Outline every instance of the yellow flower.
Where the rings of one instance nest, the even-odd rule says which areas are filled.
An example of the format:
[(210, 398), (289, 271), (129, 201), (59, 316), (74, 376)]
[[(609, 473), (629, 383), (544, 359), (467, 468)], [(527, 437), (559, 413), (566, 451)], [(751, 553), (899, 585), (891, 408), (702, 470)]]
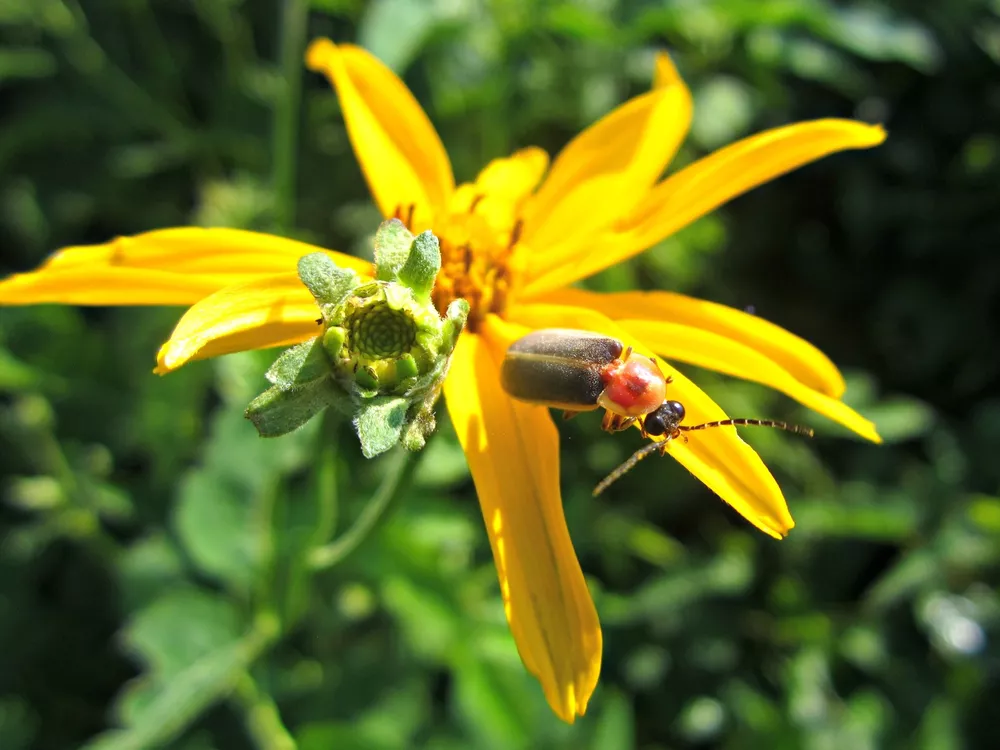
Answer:
[[(539, 680), (552, 710), (568, 723), (584, 713), (599, 676), (602, 642), (599, 621), (567, 530), (560, 497), (558, 433), (547, 409), (509, 400), (500, 387), (499, 368), (508, 345), (529, 330), (546, 326), (587, 329), (619, 337), (638, 350), (768, 385), (875, 442), (875, 427), (840, 401), (845, 382), (829, 359), (809, 343), (762, 319), (734, 309), (668, 292), (597, 294), (568, 285), (636, 255), (742, 192), (832, 152), (878, 145), (885, 138), (882, 128), (844, 120), (819, 120), (773, 129), (731, 145), (661, 180), (661, 175), (689, 130), (692, 97), (666, 55), (658, 57), (653, 89), (617, 108), (574, 139), (549, 166), (547, 153), (532, 147), (486, 165), (474, 182), (455, 186), (449, 159), (433, 126), (405, 85), (376, 59), (358, 47), (317, 40), (307, 52), (307, 65), (329, 77), (338, 94), (350, 139), (382, 215), (402, 217), (413, 231), (432, 229), (441, 239), (443, 266), (433, 297), (441, 312), (457, 296), (472, 304), (468, 327), (460, 339), (444, 389), (447, 406), (470, 465), (496, 563), (505, 612), (524, 664)], [(289, 345), (316, 335), (317, 306), (295, 273), (296, 260), (320, 249), (279, 237), (228, 229), (176, 228), (116, 240), (104, 245), (62, 249), (36, 271), (0, 281), (1, 304), (191, 305), (158, 355), (157, 372), (167, 373), (191, 360), (244, 350)], [(670, 454), (758, 528), (779, 539), (794, 525), (780, 490), (757, 454), (727, 427), (671, 444)], [(720, 406), (662, 359), (663, 372), (672, 376), (671, 397), (683, 402), (691, 423), (726, 418)], [(336, 263), (370, 274), (369, 264), (331, 251)]]

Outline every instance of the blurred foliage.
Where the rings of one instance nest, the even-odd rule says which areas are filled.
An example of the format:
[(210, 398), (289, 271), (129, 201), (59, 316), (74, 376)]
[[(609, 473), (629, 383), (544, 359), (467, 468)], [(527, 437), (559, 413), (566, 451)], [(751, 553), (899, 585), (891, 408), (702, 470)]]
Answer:
[[(505, 624), (485, 533), (461, 452), (446, 423), (426, 450), (403, 496), (380, 519), (364, 513), (381, 480), (402, 481), (392, 460), (364, 461), (348, 426), (328, 419), (275, 442), (260, 441), (242, 414), (273, 352), (195, 363), (166, 378), (152, 376), (153, 355), (180, 312), (160, 309), (4, 308), (0, 314), (0, 749), (255, 748), (778, 748), (964, 748), (993, 746), (1000, 631), (1000, 356), (1000, 223), (1000, 4), (789, 0), (547, 0), (311, 0), (66, 0), (0, 0), (0, 274), (32, 268), (55, 248), (161, 227), (197, 223), (280, 231), (361, 255), (377, 222), (332, 93), (317, 76), (305, 74), (297, 48), (306, 34), (361, 42), (403, 75), (436, 123), (462, 180), (491, 159), (532, 143), (554, 153), (580, 128), (649, 84), (654, 49), (669, 48), (695, 93), (697, 117), (679, 164), (764, 127), (820, 116), (852, 116), (888, 124), (890, 140), (879, 149), (833, 157), (757, 190), (626, 265), (589, 281), (592, 288), (667, 287), (749, 309), (814, 341), (848, 372), (850, 403), (879, 422), (886, 446), (861, 444), (824, 422), (814, 442), (766, 432), (747, 434), (783, 484), (798, 526), (782, 544), (755, 532), (677, 465), (650, 459), (597, 501), (589, 493), (598, 479), (637, 446), (637, 436), (607, 436), (587, 417), (562, 426), (566, 514), (606, 628), (603, 678), (586, 717), (569, 727), (556, 720), (520, 663)], [(733, 414), (811, 420), (811, 415), (759, 387), (695, 371), (702, 385)]]

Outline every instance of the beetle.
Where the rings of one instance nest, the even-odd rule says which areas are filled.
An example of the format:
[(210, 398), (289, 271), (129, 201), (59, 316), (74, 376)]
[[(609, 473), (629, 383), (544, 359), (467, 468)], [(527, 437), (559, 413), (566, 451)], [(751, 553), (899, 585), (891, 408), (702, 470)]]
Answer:
[(501, 383), (506, 393), (519, 400), (562, 410), (567, 418), (581, 412), (604, 408), (603, 430), (621, 431), (657, 410), (664, 402), (670, 377), (663, 374), (655, 360), (635, 353), (616, 338), (586, 331), (566, 329), (540, 329), (526, 335), (509, 346), (501, 368)]
[(567, 418), (581, 412), (605, 408), (602, 428), (611, 432), (625, 429), (638, 421), (642, 435), (655, 440), (641, 448), (597, 485), (593, 495), (599, 494), (643, 459), (655, 452), (665, 455), (670, 441), (681, 437), (686, 443), (688, 432), (728, 426), (755, 426), (770, 427), (812, 436), (812, 429), (791, 425), (781, 421), (744, 418), (727, 419), (691, 425), (681, 424), (686, 416), (685, 407), (679, 401), (666, 399), (666, 388), (673, 378), (664, 375), (654, 359), (635, 353), (616, 338), (591, 332), (567, 329), (540, 329), (526, 335), (509, 346), (501, 368), (501, 383), (508, 395), (519, 400), (562, 410)]

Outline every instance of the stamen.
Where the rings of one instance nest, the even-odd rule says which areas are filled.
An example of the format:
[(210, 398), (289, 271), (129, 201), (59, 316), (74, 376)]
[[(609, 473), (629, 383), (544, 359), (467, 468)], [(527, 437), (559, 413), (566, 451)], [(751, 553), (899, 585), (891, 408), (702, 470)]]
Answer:
[(519, 240), (523, 230), (523, 219), (518, 218), (512, 228), (510, 238), (508, 244), (508, 249), (512, 249), (516, 245)]

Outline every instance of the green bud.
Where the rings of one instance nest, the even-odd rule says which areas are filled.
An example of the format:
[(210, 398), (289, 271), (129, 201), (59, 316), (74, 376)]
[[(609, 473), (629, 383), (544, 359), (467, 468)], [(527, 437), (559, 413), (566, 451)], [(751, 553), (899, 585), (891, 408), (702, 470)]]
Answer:
[(376, 233), (374, 240), (374, 257), (376, 269), (376, 279), (382, 281), (395, 281), (399, 271), (407, 261), (413, 239), (413, 235), (400, 220), (393, 218), (382, 223)]
[(420, 450), (435, 427), (434, 411), (451, 355), (468, 316), (469, 306), (463, 299), (452, 302), (443, 318), (434, 307), (430, 296), (441, 265), (440, 242), (428, 231), (415, 238), (399, 220), (383, 222), (375, 236), (375, 280), (361, 280), (352, 270), (339, 268), (325, 252), (304, 256), (298, 263), (300, 279), (316, 299), (322, 313), (319, 337), (285, 351), (266, 374), (273, 387), (252, 402), (246, 413), (264, 437), (286, 433), (329, 405), (352, 416), (365, 456), (375, 456), (401, 441), (409, 450)]
[(313, 253), (301, 258), (298, 263), (298, 274), (303, 283), (310, 291), (318, 303), (324, 319), (327, 320), (331, 311), (339, 305), (359, 282), (359, 278), (353, 270), (343, 269), (336, 265), (330, 257), (324, 253)]
[(430, 294), (441, 265), (441, 257), (439, 239), (429, 231), (425, 231), (416, 237), (411, 244), (409, 254), (406, 261), (399, 272), (399, 282), (413, 290), (415, 297), (420, 300), (426, 300), (430, 298)]
[(325, 332), (321, 338), (324, 349), (329, 358), (336, 361), (340, 354), (346, 338), (346, 333), (343, 328), (335, 326), (330, 326)]

